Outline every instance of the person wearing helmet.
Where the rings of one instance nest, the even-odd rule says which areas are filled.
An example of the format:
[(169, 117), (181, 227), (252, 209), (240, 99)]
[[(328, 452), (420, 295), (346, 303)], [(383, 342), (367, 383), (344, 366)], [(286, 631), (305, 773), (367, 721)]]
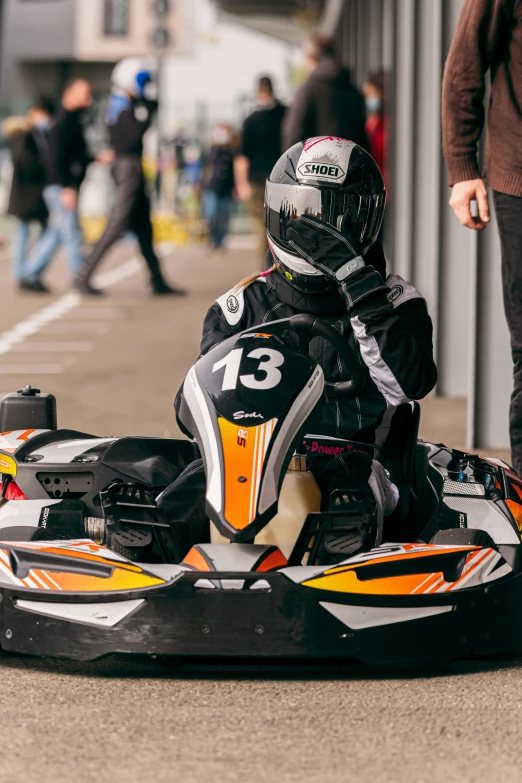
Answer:
[[(302, 313), (314, 313), (343, 334), (369, 372), (363, 391), (356, 396), (326, 399), (318, 434), (351, 439), (359, 444), (352, 452), (326, 459), (312, 459), (311, 467), (321, 490), (327, 508), (332, 490), (358, 490), (377, 503), (375, 542), (381, 543), (384, 516), (394, 511), (399, 494), (375, 456), (385, 440), (395, 409), (404, 402), (421, 399), (433, 389), (437, 376), (432, 344), (432, 324), (424, 298), (412, 284), (395, 275), (387, 274), (382, 246), (376, 241), (383, 218), (386, 196), (382, 174), (372, 157), (360, 146), (345, 139), (323, 136), (294, 144), (276, 164), (266, 184), (265, 221), (269, 246), (265, 273), (242, 281), (215, 301), (204, 320), (201, 355), (230, 336), (252, 326)], [(202, 463), (191, 465), (157, 501), (186, 533), (191, 517), (201, 519), (199, 504), (205, 485)], [(321, 365), (328, 382), (344, 381), (342, 366), (334, 347), (317, 337), (310, 343), (310, 355)], [(175, 403), (179, 411), (181, 390)]]
[(183, 294), (184, 292), (168, 285), (163, 276), (158, 258), (153, 247), (153, 234), (150, 213), (150, 203), (146, 190), (142, 166), (143, 138), (150, 125), (158, 104), (151, 94), (154, 80), (153, 73), (141, 58), (127, 58), (117, 63), (112, 75), (112, 90), (106, 118), (110, 139), (115, 155), (113, 175), (116, 185), (115, 203), (109, 217), (107, 227), (81, 268), (76, 280), (76, 286), (83, 295), (98, 295), (102, 292), (92, 286), (91, 279), (99, 263), (110, 247), (129, 230), (137, 236), (141, 252), (149, 269), (152, 292), (156, 294)]

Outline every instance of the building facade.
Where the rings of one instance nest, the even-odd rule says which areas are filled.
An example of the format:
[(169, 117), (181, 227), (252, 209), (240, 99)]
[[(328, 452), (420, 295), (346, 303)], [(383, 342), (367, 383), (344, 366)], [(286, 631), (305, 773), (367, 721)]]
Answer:
[(0, 114), (23, 111), (38, 93), (56, 94), (67, 79), (80, 75), (92, 81), (95, 92), (106, 93), (109, 86), (110, 73), (116, 61), (126, 56), (143, 56), (153, 54), (156, 50), (155, 34), (160, 27), (164, 32), (164, 52), (170, 54), (189, 54), (192, 43), (190, 28), (190, 0), (169, 0), (166, 17), (159, 19), (154, 12), (154, 4), (144, 0), (4, 0), (0, 5), (0, 28), (2, 32), (0, 55)]

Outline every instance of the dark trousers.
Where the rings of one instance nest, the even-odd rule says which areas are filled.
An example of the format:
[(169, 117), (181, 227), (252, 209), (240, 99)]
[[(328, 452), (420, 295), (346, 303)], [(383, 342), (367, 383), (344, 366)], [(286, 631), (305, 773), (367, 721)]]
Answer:
[(148, 266), (153, 287), (163, 282), (159, 261), (153, 248), (153, 234), (150, 213), (150, 202), (146, 192), (140, 157), (129, 156), (116, 159), (113, 169), (113, 175), (116, 185), (115, 203), (109, 217), (107, 227), (81, 268), (79, 275), (80, 281), (88, 281), (103, 257), (114, 243), (118, 241), (126, 232), (131, 231), (137, 236), (141, 252)]
[[(192, 545), (208, 540), (208, 525), (204, 511), (204, 504), (206, 481), (203, 460), (199, 459), (188, 465), (178, 478), (158, 496), (157, 502), (174, 526), (178, 542), (182, 548), (188, 551)], [(363, 498), (373, 500), (374, 496), (368, 483), (372, 470), (372, 457), (366, 454), (358, 453), (332, 459), (315, 457), (311, 461), (310, 467), (321, 491), (323, 500), (322, 505), (324, 511), (330, 507), (330, 493), (336, 490), (355, 491)]]
[(504, 308), (511, 339), (511, 347), (514, 366), (514, 387), (511, 399), (510, 416), (510, 435), (513, 466), (517, 473), (522, 474), (522, 198), (494, 192), (494, 201), (501, 243), (502, 257), (502, 273)]

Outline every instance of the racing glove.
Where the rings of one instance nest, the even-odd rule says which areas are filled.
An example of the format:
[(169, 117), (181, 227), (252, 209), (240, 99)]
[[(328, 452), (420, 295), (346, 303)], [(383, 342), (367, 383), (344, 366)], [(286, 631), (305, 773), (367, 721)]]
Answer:
[(360, 243), (352, 237), (348, 237), (326, 222), (310, 215), (303, 215), (296, 219), (291, 220), (287, 232), (287, 238), (292, 249), (303, 258), (337, 284), (347, 303), (350, 310), (361, 300), (379, 291), (389, 292), (380, 274), (364, 260)]

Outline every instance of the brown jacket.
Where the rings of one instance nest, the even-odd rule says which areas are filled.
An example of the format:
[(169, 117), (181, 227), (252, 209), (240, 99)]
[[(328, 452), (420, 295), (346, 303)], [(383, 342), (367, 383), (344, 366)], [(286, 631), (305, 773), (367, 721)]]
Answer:
[(485, 90), (485, 75), (489, 69), (491, 73), (491, 95), (487, 122), (488, 132), (486, 147), (486, 176), (491, 189), (522, 198), (522, 0), (465, 0), (446, 65), (443, 86), (443, 146), (450, 184), (481, 177), (477, 156), (477, 146), (483, 129), (485, 113), (483, 102)]

